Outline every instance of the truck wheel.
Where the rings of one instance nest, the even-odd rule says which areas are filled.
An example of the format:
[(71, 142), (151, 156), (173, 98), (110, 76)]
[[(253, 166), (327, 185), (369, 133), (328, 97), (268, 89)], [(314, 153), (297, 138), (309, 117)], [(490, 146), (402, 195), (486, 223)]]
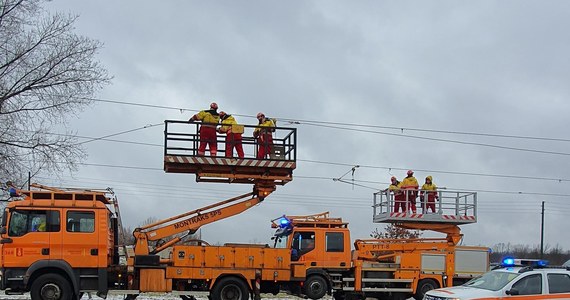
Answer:
[(31, 289), (31, 300), (71, 300), (73, 295), (70, 284), (67, 279), (62, 276), (58, 274), (45, 274), (41, 275), (32, 282)]
[(303, 286), (304, 293), (308, 298), (316, 300), (321, 298), (325, 296), (327, 292), (327, 283), (323, 277), (316, 275), (318, 276), (310, 276), (305, 282)]
[(212, 291), (212, 300), (249, 300), (249, 293), (247, 285), (240, 278), (232, 277), (226, 277), (217, 282)]
[(426, 293), (431, 290), (436, 289), (439, 287), (436, 281), (432, 279), (422, 279), (418, 284), (414, 298), (417, 300), (422, 300), (425, 294)]

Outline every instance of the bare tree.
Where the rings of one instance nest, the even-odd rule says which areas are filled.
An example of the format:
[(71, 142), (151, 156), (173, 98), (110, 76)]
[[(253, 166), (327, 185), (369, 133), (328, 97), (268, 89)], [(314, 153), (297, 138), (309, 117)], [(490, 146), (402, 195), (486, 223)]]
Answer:
[(136, 241), (133, 235), (133, 228), (129, 226), (127, 227), (122, 228), (122, 233), (120, 236), (119, 244), (124, 245), (134, 245)]
[[(0, 179), (18, 181), (21, 185), (28, 171), (36, 174), (42, 171), (48, 171), (52, 174), (75, 170), (77, 165), (85, 156), (85, 152), (71, 132), (66, 129), (66, 117), (76, 114), (91, 103), (90, 97), (104, 85), (110, 82), (111, 78), (94, 57), (101, 45), (99, 42), (73, 33), (77, 16), (58, 14), (49, 14), (42, 6), (44, 0), (0, 0)], [(56, 128), (61, 134), (53, 134)]]
[(378, 239), (414, 239), (418, 238), (423, 234), (417, 230), (411, 230), (400, 227), (393, 224), (390, 224), (385, 227), (383, 232), (380, 232), (377, 228), (369, 235), (372, 237)]

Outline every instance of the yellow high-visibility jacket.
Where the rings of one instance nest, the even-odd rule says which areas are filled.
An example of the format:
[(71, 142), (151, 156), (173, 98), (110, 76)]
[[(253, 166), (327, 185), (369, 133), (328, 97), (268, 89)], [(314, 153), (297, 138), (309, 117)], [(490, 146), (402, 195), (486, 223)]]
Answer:
[(434, 184), (423, 184), (421, 189), (424, 190), (429, 191), (433, 191), (437, 190), (437, 186)]
[(214, 124), (218, 124), (220, 119), (218, 114), (216, 111), (212, 110), (205, 110), (201, 111), (194, 116), (197, 120), (201, 120), (203, 123)]
[(412, 176), (411, 176), (404, 178), (401, 183), (401, 188), (409, 188), (418, 189), (419, 187), (419, 185), (416, 178)]
[[(264, 132), (268, 132), (273, 131), (269, 129), (272, 127), (276, 127), (275, 126), (274, 122), (270, 119), (265, 119), (265, 121), (257, 126), (259, 126), (254, 129), (254, 136), (258, 136), (263, 129)], [(266, 128), (261, 128), (263, 127), (268, 127)]]
[(222, 133), (243, 133), (243, 125), (241, 126), (236, 126), (234, 125), (238, 125), (237, 122), (233, 116), (229, 115), (229, 116), (221, 121), (222, 126), (221, 126), (219, 131)]

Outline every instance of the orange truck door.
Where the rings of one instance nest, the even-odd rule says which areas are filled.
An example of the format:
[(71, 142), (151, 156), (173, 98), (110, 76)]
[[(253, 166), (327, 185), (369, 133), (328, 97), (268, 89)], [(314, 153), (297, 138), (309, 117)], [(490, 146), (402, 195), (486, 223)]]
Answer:
[(62, 249), (63, 258), (73, 267), (78, 268), (95, 268), (98, 266), (99, 244), (99, 231), (96, 225), (97, 210), (77, 209), (66, 209), (64, 222), (65, 224), (62, 241), (63, 245), (65, 245)]
[(27, 267), (36, 261), (49, 259), (51, 250), (50, 247), (50, 233), (46, 230), (47, 214), (47, 210), (33, 210), (15, 209), (11, 213), (6, 234), (3, 235), (3, 251), (4, 267), (8, 268), (15, 267)]

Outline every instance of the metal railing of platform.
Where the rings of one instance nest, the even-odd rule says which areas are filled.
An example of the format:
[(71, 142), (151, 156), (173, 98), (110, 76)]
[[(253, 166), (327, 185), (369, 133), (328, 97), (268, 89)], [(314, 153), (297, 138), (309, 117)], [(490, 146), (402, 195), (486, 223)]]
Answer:
[[(420, 189), (404, 189), (406, 190), (395, 191), (385, 190), (374, 193), (374, 200), (373, 204), (374, 216), (384, 214), (417, 211), (421, 214), (428, 214), (432, 213), (442, 215), (462, 217), (471, 217), (476, 219), (477, 215), (477, 192), (451, 191), (446, 190), (430, 191), (424, 191)], [(432, 203), (435, 211), (429, 210)], [(423, 191), (423, 202), (420, 197)], [(412, 205), (416, 206), (412, 211)], [(427, 195), (432, 192), (432, 196)]]
[[(176, 120), (165, 120), (164, 143), (164, 156), (198, 156), (198, 150), (200, 141), (199, 134), (200, 122), (192, 122)], [(280, 127), (274, 127), (272, 150), (267, 160), (281, 160), (296, 161), (296, 145), (297, 141), (296, 128)], [(256, 140), (253, 136), (253, 130), (259, 126), (251, 125), (241, 125), (244, 129), (242, 136), (242, 145), (246, 159), (257, 159), (258, 144)], [(217, 134), (216, 141), (218, 150), (217, 157), (224, 157), (226, 143), (224, 134)], [(205, 156), (211, 156), (210, 152), (207, 150)], [(236, 158), (236, 152), (232, 155)]]

